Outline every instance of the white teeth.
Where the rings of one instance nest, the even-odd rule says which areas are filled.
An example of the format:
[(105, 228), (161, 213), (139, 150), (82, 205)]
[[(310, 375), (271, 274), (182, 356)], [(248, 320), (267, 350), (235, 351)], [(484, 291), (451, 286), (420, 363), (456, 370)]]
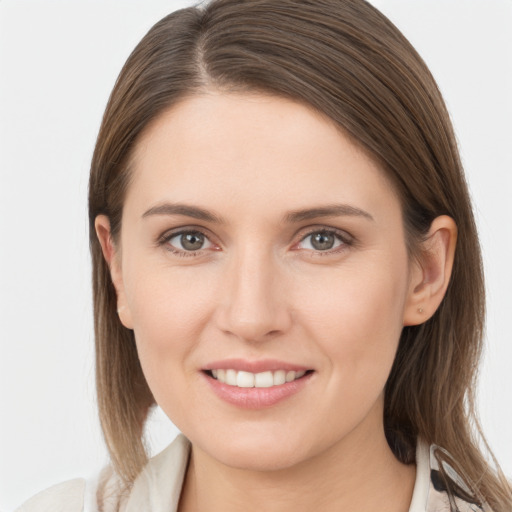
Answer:
[(306, 371), (287, 371), (283, 370), (271, 371), (267, 371), (255, 374), (250, 372), (242, 371), (237, 371), (233, 369), (219, 369), (210, 371), (215, 379), (223, 383), (233, 386), (244, 388), (252, 388), (250, 387), (265, 388), (281, 385), (285, 383), (295, 380), (305, 375)]
[(225, 383), (229, 385), (236, 386), (237, 384), (237, 371), (232, 369), (227, 369), (226, 372), (226, 379)]
[(277, 370), (279, 371), (274, 372), (274, 385), (281, 385), (285, 383), (286, 381), (286, 371), (282, 370)]
[(236, 383), (237, 386), (247, 388), (254, 387), (255, 377), (256, 376), (252, 373), (247, 372), (243, 371), (239, 371), (237, 374)]
[(273, 376), (273, 375), (271, 371), (268, 371), (256, 374), (255, 375), (255, 387), (270, 387), (274, 385)]

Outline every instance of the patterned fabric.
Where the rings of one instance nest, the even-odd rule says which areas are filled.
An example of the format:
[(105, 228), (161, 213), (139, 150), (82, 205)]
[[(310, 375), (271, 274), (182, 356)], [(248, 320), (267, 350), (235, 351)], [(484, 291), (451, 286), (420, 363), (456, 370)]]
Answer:
[(447, 451), (435, 445), (431, 445), (429, 450), (430, 480), (426, 512), (492, 512), (485, 503), (481, 504), (479, 500), (474, 495), (467, 483), (453, 468), (448, 461), (452, 459)]

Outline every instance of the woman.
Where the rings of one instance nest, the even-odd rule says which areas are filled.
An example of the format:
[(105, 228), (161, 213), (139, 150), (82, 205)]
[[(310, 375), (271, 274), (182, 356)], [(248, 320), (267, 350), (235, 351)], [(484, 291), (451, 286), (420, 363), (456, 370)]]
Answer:
[[(177, 11), (154, 26), (128, 59), (107, 106), (92, 162), (89, 201), (94, 283), (98, 397), (101, 421), (113, 464), (91, 489), (91, 510), (231, 510), (250, 509), (427, 511), (442, 510), (510, 510), (511, 488), (499, 471), (490, 470), (472, 433), (474, 375), (481, 348), (483, 313), (483, 281), (476, 228), (450, 122), (437, 87), (421, 59), (392, 24), (363, 1), (219, 0), (199, 9)], [(160, 455), (147, 462), (141, 437), (148, 411), (157, 402), (184, 434)], [(85, 493), (82, 482), (73, 482), (33, 502), (34, 511), (46, 500), (81, 509)]]

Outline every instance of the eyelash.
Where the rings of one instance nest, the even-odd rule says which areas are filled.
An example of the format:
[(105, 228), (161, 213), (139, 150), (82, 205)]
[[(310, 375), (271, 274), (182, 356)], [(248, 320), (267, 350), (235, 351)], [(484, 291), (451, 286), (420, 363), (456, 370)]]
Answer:
[[(353, 238), (343, 231), (332, 228), (321, 227), (309, 231), (300, 239), (298, 243), (302, 242), (310, 236), (315, 234), (334, 235), (337, 240), (342, 242), (342, 244), (334, 249), (324, 251), (318, 250), (306, 250), (311, 253), (311, 256), (326, 256), (336, 254), (342, 252), (354, 244)], [(158, 245), (163, 246), (171, 253), (180, 257), (196, 257), (206, 249), (202, 249), (194, 251), (185, 251), (177, 249), (170, 245), (169, 241), (176, 236), (188, 234), (200, 234), (209, 240), (208, 235), (199, 229), (185, 229), (166, 233), (159, 238)]]

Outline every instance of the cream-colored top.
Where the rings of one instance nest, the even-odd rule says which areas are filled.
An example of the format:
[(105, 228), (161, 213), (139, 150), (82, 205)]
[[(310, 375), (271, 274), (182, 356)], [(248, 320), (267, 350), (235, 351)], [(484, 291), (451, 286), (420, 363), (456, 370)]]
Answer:
[[(177, 512), (177, 509), (190, 452), (190, 443), (181, 433), (166, 449), (151, 459), (136, 480), (127, 498), (121, 508), (121, 512)], [(36, 495), (20, 507), (14, 512), (99, 512), (96, 499), (96, 491), (97, 483), (80, 479), (75, 479), (52, 487)], [(434, 454), (438, 447), (425, 445), (422, 441), (418, 442), (416, 457), (417, 465), (416, 479), (409, 512), (450, 512), (450, 504), (447, 493), (440, 488), (435, 476), (440, 468)], [(478, 506), (456, 498), (456, 503), (461, 512), (480, 512), (484, 510)], [(465, 486), (449, 466), (443, 468), (464, 491)], [(102, 512), (110, 512), (107, 504)]]

